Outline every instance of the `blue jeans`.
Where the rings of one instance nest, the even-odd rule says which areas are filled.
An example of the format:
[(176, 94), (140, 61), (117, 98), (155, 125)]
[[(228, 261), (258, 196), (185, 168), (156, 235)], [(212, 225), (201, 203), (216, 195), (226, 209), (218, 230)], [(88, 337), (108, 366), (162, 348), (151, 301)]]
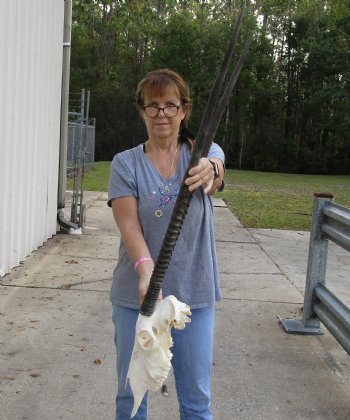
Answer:
[[(211, 307), (196, 309), (192, 310), (191, 323), (186, 324), (185, 330), (172, 329), (172, 334), (174, 345), (171, 349), (173, 356), (172, 360), (181, 420), (212, 420), (210, 399), (211, 393), (210, 387), (213, 350), (214, 326), (215, 308)], [(129, 420), (133, 405), (133, 396), (129, 385), (125, 387), (127, 373), (133, 348), (135, 335), (135, 326), (139, 311), (113, 304), (113, 321), (115, 325), (115, 341), (117, 357), (117, 365), (118, 387), (116, 399), (116, 420)], [(147, 394), (142, 401), (134, 420), (147, 420)]]

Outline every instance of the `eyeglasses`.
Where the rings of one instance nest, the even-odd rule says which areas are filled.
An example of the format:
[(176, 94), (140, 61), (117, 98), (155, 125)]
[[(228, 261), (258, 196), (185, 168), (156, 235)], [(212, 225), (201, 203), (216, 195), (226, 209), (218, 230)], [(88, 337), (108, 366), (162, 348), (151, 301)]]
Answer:
[(171, 118), (175, 117), (178, 113), (178, 111), (181, 107), (181, 105), (168, 105), (164, 107), (159, 107), (155, 105), (150, 105), (143, 107), (143, 108), (146, 114), (149, 118), (157, 118), (161, 109), (166, 117)]

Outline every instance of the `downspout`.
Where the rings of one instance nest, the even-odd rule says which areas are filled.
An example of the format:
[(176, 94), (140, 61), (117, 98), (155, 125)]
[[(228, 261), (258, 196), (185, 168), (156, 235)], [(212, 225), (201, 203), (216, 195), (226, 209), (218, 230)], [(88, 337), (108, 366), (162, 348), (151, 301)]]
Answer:
[(66, 187), (67, 155), (68, 122), (69, 90), (70, 62), (71, 31), (72, 19), (72, 0), (64, 0), (64, 21), (63, 44), (62, 77), (61, 106), (60, 139), (59, 162), (58, 190), (57, 213), (57, 221), (62, 228), (69, 229), (78, 229), (78, 225), (69, 221), (65, 220), (64, 215)]

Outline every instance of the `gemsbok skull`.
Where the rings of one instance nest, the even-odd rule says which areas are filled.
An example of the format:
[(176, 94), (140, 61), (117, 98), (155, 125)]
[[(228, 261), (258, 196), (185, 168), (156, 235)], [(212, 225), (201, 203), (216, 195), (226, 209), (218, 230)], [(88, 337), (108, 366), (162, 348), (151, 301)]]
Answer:
[(127, 376), (134, 398), (134, 404), (131, 417), (135, 415), (144, 396), (148, 390), (155, 390), (159, 389), (167, 377), (171, 366), (171, 362), (172, 354), (170, 350), (173, 344), (171, 333), (171, 328), (173, 327), (180, 330), (185, 328), (185, 323), (190, 322), (189, 314), (191, 315), (189, 306), (179, 301), (173, 296), (168, 296), (157, 303), (154, 313), (150, 316), (139, 315), (136, 325), (136, 332), (134, 346)]

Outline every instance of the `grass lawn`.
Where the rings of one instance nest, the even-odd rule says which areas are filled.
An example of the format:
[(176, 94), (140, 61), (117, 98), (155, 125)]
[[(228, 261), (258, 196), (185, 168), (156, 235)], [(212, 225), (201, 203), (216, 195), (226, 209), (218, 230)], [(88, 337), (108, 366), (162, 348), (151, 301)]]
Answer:
[[(328, 192), (333, 194), (335, 202), (350, 208), (350, 176), (304, 175), (259, 172), (234, 170), (227, 170), (225, 178), (226, 186), (224, 192), (216, 195), (225, 201), (230, 209), (239, 219), (245, 227), (296, 230), (310, 230), (314, 192)], [(93, 170), (85, 175), (84, 190), (90, 190), (107, 191), (108, 185), (110, 162), (96, 162)], [(67, 188), (72, 188), (72, 183), (68, 180)]]
[(314, 192), (328, 192), (333, 194), (335, 202), (350, 208), (350, 176), (304, 175), (257, 172), (249, 171), (228, 170), (225, 177), (226, 185), (225, 191), (219, 195), (224, 199), (230, 209), (239, 219), (243, 225), (247, 227), (298, 230), (310, 230), (314, 197)]

